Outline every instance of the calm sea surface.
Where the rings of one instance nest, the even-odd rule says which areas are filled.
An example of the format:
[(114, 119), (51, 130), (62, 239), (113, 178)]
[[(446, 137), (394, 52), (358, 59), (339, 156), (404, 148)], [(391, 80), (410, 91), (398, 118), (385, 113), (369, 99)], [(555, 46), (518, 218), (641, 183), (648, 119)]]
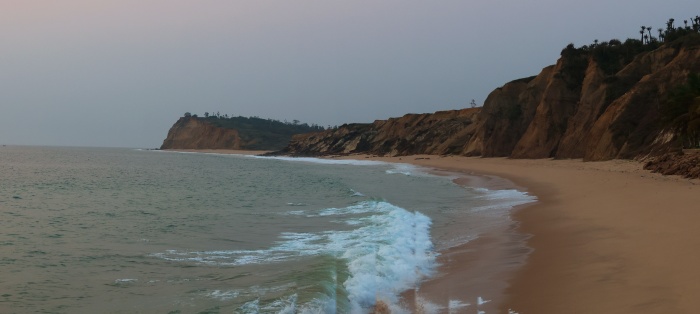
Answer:
[(0, 147), (0, 313), (365, 313), (380, 299), (395, 309), (401, 308), (400, 292), (435, 274), (438, 251), (469, 241), (491, 225), (505, 223), (510, 207), (530, 200), (517, 190), (494, 191), (456, 186), (449, 176), (438, 176), (409, 165), (372, 162), (305, 159), (278, 159), (225, 155), (182, 153), (121, 149), (25, 147)]

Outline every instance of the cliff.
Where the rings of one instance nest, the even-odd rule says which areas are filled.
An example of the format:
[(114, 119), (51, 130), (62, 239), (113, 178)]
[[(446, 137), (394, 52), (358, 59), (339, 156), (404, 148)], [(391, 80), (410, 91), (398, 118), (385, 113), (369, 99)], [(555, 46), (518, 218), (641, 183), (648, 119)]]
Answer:
[(160, 148), (163, 149), (245, 149), (246, 145), (241, 139), (237, 130), (217, 127), (203, 119), (192, 117), (182, 117), (171, 127), (165, 140)]
[(433, 114), (412, 114), (368, 124), (352, 124), (318, 133), (297, 136), (279, 153), (291, 155), (330, 155), (360, 153), (396, 156), (414, 154), (450, 154), (470, 156), (523, 158), (581, 158), (587, 161), (607, 160), (616, 158), (648, 160), (668, 154), (681, 151), (683, 130), (662, 120), (663, 109), (674, 89), (686, 82), (690, 74), (700, 72), (700, 39), (696, 35), (652, 48), (648, 46), (635, 47), (639, 50), (632, 55), (628, 44), (614, 43), (582, 49), (567, 47), (556, 64), (545, 68), (536, 76), (510, 82), (490, 93), (482, 108), (437, 112)]
[(459, 154), (465, 141), (469, 141), (474, 131), (473, 123), (480, 109), (464, 109), (462, 110), (442, 111), (431, 114), (408, 114), (402, 117), (385, 120), (378, 120), (370, 124), (349, 124), (333, 129), (318, 133), (295, 135), (287, 147), (276, 153), (281, 154), (303, 156), (328, 155), (343, 155), (357, 153), (369, 153), (394, 156), (416, 154)]
[(231, 117), (217, 114), (209, 116), (207, 112), (204, 118), (186, 113), (184, 117), (180, 118), (171, 128), (160, 149), (231, 149), (254, 150), (280, 150), (291, 140), (292, 135), (314, 131), (323, 130), (321, 126), (315, 125), (301, 124), (296, 120), (292, 123), (269, 119), (264, 119), (257, 117)]

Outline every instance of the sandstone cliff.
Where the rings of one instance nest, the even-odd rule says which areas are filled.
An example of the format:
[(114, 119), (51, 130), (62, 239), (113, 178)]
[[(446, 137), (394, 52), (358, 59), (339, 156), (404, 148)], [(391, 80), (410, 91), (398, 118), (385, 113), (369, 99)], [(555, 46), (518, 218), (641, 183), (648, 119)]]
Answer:
[(692, 40), (679, 41), (663, 45), (656, 49), (636, 54), (628, 60), (609, 60), (584, 51), (568, 48), (556, 64), (545, 68), (537, 76), (513, 81), (493, 91), (486, 100), (482, 108), (438, 112), (433, 114), (411, 114), (398, 118), (376, 121), (371, 124), (352, 124), (318, 133), (295, 136), (287, 147), (279, 153), (294, 155), (320, 155), (362, 153), (385, 155), (434, 154), (451, 154), (471, 156), (525, 158), (580, 158), (590, 161), (620, 158), (629, 159), (647, 159), (682, 150), (678, 131), (661, 123), (660, 108), (669, 99), (669, 91), (686, 82), (689, 74), (700, 72), (700, 44), (696, 37)]
[(170, 129), (167, 136), (160, 149), (245, 149), (246, 145), (242, 141), (237, 130), (220, 128), (209, 123), (205, 120), (194, 117), (181, 117)]
[(370, 124), (350, 124), (318, 133), (295, 135), (289, 145), (276, 154), (304, 156), (329, 155), (340, 155), (358, 153), (370, 153), (384, 155), (437, 154), (460, 154), (465, 142), (469, 141), (475, 130), (473, 123), (480, 109), (464, 109), (462, 110), (442, 111), (431, 114), (408, 114), (402, 117), (385, 120), (378, 120)]
[(294, 134), (306, 133), (324, 129), (320, 126), (301, 123), (297, 120), (291, 123), (270, 119), (264, 119), (257, 117), (236, 117), (218, 114), (214, 115), (205, 114), (205, 118), (187, 113), (171, 127), (160, 149), (231, 149), (254, 150), (280, 150), (288, 144)]

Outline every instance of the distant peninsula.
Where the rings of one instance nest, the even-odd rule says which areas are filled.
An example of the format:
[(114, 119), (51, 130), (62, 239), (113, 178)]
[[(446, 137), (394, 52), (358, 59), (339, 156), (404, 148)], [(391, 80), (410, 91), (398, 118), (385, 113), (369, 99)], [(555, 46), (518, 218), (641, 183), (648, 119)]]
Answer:
[(255, 117), (232, 116), (207, 113), (202, 117), (186, 112), (170, 129), (160, 149), (224, 149), (247, 150), (262, 150), (273, 151), (283, 149), (291, 139), (292, 135), (324, 131), (324, 127), (314, 124), (310, 125), (296, 120), (291, 122)]
[(625, 40), (594, 41), (578, 48), (571, 44), (564, 48), (556, 64), (546, 67), (537, 75), (512, 81), (491, 92), (481, 107), (421, 114), (408, 114), (402, 117), (362, 124), (348, 124), (325, 130), (293, 124), (273, 124), (286, 130), (273, 132), (264, 128), (244, 127), (235, 123), (226, 124), (227, 119), (182, 117), (171, 129), (162, 148), (241, 149), (275, 149), (279, 155), (312, 156), (367, 154), (383, 156), (401, 156), (421, 154), (522, 158), (582, 159), (588, 161), (619, 159), (633, 159), (645, 162), (648, 169), (666, 174), (676, 174), (696, 178), (700, 176), (700, 37), (700, 16), (677, 27), (671, 19), (653, 33), (651, 27), (641, 27), (639, 37)]

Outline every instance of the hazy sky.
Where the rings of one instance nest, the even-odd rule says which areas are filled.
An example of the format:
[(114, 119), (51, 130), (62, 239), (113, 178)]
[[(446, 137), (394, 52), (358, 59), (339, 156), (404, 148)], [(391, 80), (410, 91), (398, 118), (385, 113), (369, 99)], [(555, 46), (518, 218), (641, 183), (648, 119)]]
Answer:
[(205, 111), (331, 125), (370, 121), (408, 114), (467, 107), (472, 98), (480, 105), (489, 92), (511, 80), (537, 74), (543, 67), (555, 63), (562, 48), (572, 42), (578, 46), (600, 39), (636, 37), (641, 24), (658, 28), (671, 16), (678, 21), (700, 14), (699, 1), (597, 0), (478, 0), (466, 1), (434, 0), (195, 0), (0, 0), (0, 144), (82, 146), (159, 147), (172, 124), (187, 111), (202, 115)]

